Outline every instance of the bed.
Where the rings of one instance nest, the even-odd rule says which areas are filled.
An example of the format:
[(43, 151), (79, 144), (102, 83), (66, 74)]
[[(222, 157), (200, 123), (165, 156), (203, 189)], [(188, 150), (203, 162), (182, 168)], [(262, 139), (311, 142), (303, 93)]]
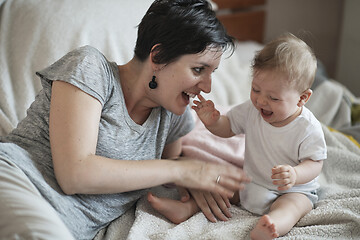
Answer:
[[(40, 81), (35, 72), (44, 68), (74, 48), (85, 45), (91, 45), (97, 48), (110, 59), (120, 64), (124, 63), (132, 57), (136, 36), (136, 26), (153, 0), (76, 0), (47, 1), (43, 0), (0, 0), (0, 136), (10, 132), (26, 114), (26, 110), (40, 89)], [(288, 234), (278, 239), (360, 239), (360, 144), (360, 125), (355, 122), (359, 120), (354, 118), (360, 99), (352, 94), (350, 90), (326, 75), (326, 70), (320, 63), (313, 88), (314, 93), (307, 105), (322, 123), (328, 148), (328, 158), (325, 162), (320, 179), (319, 201), (313, 210), (301, 219)], [(226, 54), (218, 70), (214, 73), (212, 91), (206, 98), (212, 99), (223, 113), (231, 106), (248, 100), (251, 79), (250, 64), (254, 53), (262, 47), (265, 19), (265, 0), (214, 0), (218, 15), (232, 36), (237, 38), (237, 49), (230, 58)], [(117, 239), (249, 239), (249, 234), (259, 217), (236, 206), (231, 207), (232, 218), (226, 222), (210, 223), (201, 212), (179, 225), (174, 225), (152, 209), (144, 197), (138, 201), (136, 205), (97, 234), (94, 240)], [(244, 135), (228, 139), (221, 139), (213, 136), (206, 131), (194, 115), (196, 126), (194, 130), (184, 138), (183, 149), (184, 155), (208, 161), (221, 162), (225, 159), (241, 167), (244, 160)], [(152, 189), (156, 195), (178, 198), (176, 189), (160, 186)]]

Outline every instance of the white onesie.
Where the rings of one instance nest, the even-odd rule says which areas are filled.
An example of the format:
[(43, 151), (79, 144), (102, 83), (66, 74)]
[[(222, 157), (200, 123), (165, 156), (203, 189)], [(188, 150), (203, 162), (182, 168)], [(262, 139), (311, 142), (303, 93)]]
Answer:
[(326, 159), (327, 155), (326, 145), (322, 128), (320, 123), (307, 107), (303, 107), (301, 114), (294, 120), (285, 126), (281, 127), (275, 127), (265, 121), (249, 99), (244, 103), (234, 107), (226, 114), (228, 115), (233, 133), (238, 134), (245, 133), (245, 155), (244, 170), (252, 179), (251, 183), (247, 185), (245, 190), (241, 192), (240, 197), (241, 205), (246, 209), (252, 212), (262, 215), (268, 210), (274, 200), (279, 196), (288, 192), (301, 192), (308, 196), (314, 204), (317, 200), (316, 189), (320, 186), (317, 182), (317, 178), (305, 184), (297, 185), (286, 191), (278, 191), (276, 185), (272, 184), (271, 173), (271, 169), (277, 165), (287, 165), (296, 166), (304, 159), (321, 160)]

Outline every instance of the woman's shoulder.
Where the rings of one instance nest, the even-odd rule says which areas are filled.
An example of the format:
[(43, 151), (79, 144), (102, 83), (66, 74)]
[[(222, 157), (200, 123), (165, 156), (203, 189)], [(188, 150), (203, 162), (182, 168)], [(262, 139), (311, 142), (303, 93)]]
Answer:
[(104, 61), (108, 62), (106, 58), (103, 53), (96, 48), (92, 46), (88, 45), (85, 45), (72, 50), (63, 57), (67, 58), (65, 57), (72, 59), (70, 58), (74, 58), (91, 61), (93, 62), (96, 61)]
[(73, 49), (75, 50), (70, 51), (70, 53), (82, 55), (87, 55), (87, 54), (103, 56), (103, 54), (96, 48), (90, 45), (85, 45), (80, 47)]
[(44, 72), (52, 72), (55, 70), (60, 71), (62, 70), (67, 72), (75, 68), (76, 69), (83, 67), (86, 69), (89, 65), (93, 67), (97, 65), (101, 67), (107, 66), (106, 62), (108, 62), (106, 58), (99, 50), (92, 46), (86, 45), (72, 50), (56, 61), (48, 67), (41, 71), (37, 72), (38, 75)]
[(50, 87), (49, 82), (59, 80), (69, 83), (100, 100), (101, 103), (104, 103), (108, 97), (114, 84), (116, 77), (116, 67), (106, 59), (104, 55), (97, 49), (91, 46), (87, 45), (75, 49), (69, 52), (61, 58), (48, 67), (36, 73), (42, 80), (43, 87)]

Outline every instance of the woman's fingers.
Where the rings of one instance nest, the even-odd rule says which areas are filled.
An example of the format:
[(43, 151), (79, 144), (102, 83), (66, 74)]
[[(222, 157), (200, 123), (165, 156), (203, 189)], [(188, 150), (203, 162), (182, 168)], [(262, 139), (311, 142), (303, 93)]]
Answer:
[[(219, 219), (224, 221), (228, 220), (227, 218), (231, 218), (231, 214), (229, 210), (229, 209), (231, 206), (229, 199), (230, 198), (224, 197), (222, 197), (222, 196), (218, 194), (212, 193), (212, 196), (216, 202), (218, 207), (220, 208), (222, 217), (220, 217), (216, 214), (215, 214)], [(224, 217), (225, 215), (226, 217), (225, 219)]]
[(205, 198), (213, 214), (214, 215), (219, 219), (223, 221), (227, 221), (228, 219), (225, 215), (223, 211), (227, 211), (229, 215), (229, 213), (228, 210), (226, 206), (224, 207), (221, 203), (219, 203), (216, 201), (220, 199), (215, 200), (214, 195), (209, 192), (207, 192), (203, 195), (205, 195)]
[(212, 222), (216, 222), (216, 219), (211, 210), (207, 201), (204, 196), (202, 191), (192, 190), (190, 190), (192, 195), (196, 202), (198, 206), (201, 210), (207, 219)]
[(219, 194), (227, 198), (232, 198), (235, 192), (243, 190), (245, 187), (245, 183), (240, 181), (241, 182), (238, 181), (223, 175), (222, 176), (220, 175), (221, 176), (220, 179), (221, 179), (218, 183), (216, 180), (211, 184), (209, 186), (210, 189), (203, 189), (211, 192)]
[(219, 176), (215, 179), (219, 180), (214, 182), (217, 184), (218, 189), (222, 187), (223, 188), (229, 191), (224, 195), (229, 198), (233, 197), (234, 192), (243, 190), (245, 188), (245, 184), (251, 181), (251, 180), (245, 173), (242, 169), (237, 168), (233, 167), (229, 167), (229, 169), (225, 169), (226, 172), (218, 175)]
[(243, 170), (234, 166), (218, 164), (209, 163), (200, 161), (192, 160), (183, 160), (183, 163), (187, 166), (184, 171), (182, 171), (181, 177), (178, 182), (176, 182), (177, 185), (189, 188), (202, 190), (217, 193), (228, 198), (231, 198), (235, 192), (244, 188), (244, 184), (250, 181)]
[(227, 221), (231, 216), (229, 209), (230, 205), (230, 203), (228, 207), (226, 201), (223, 199), (221, 195), (215, 194), (208, 192), (200, 191), (196, 190), (192, 189), (194, 190), (190, 190), (192, 195), (196, 202), (199, 207), (208, 220), (212, 222), (216, 222), (216, 218), (217, 218), (223, 221)]

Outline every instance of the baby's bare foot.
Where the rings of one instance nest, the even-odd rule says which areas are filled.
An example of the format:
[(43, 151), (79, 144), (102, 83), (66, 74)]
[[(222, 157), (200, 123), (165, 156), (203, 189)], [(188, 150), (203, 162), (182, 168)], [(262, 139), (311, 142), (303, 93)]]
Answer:
[(180, 201), (166, 198), (160, 198), (155, 196), (149, 192), (147, 196), (147, 198), (152, 207), (172, 222), (176, 224), (178, 224), (186, 220), (193, 215), (189, 211), (189, 208), (188, 203), (184, 203)]
[(279, 235), (277, 232), (275, 225), (272, 221), (268, 215), (265, 215), (261, 217), (253, 230), (251, 231), (250, 236), (252, 240), (264, 240), (277, 238)]

